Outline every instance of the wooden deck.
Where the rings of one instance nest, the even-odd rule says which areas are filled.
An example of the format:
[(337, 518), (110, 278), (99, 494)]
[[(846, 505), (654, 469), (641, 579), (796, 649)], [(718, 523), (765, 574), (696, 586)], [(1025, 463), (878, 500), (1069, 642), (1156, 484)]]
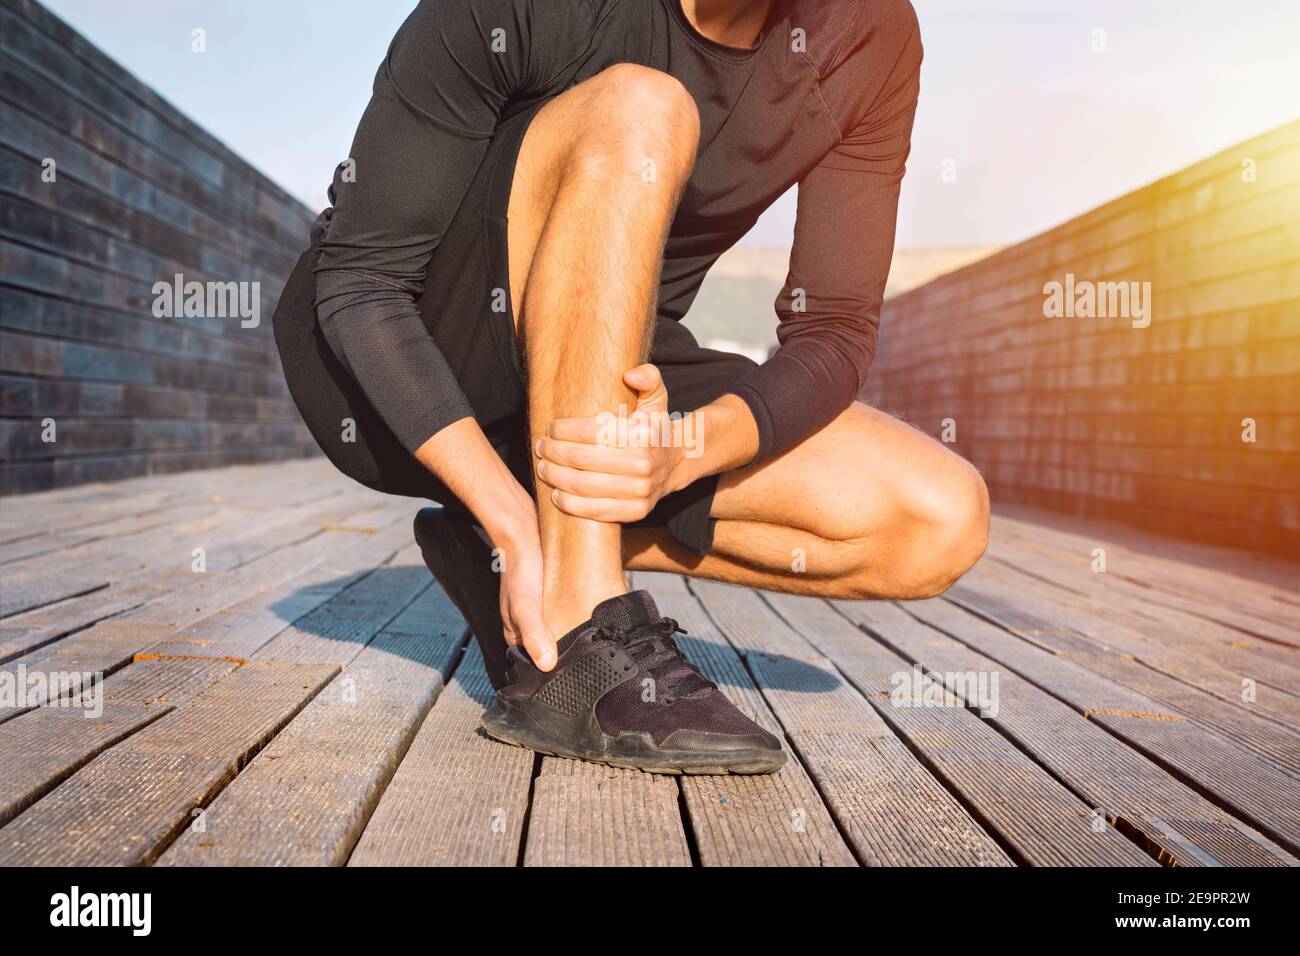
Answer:
[[(368, 493), (314, 460), (134, 480), (7, 499), (0, 508), (0, 677), (12, 694), (0, 709), (0, 864), (645, 865), (1295, 865), (1300, 854), (1300, 598), (1279, 565), (1269, 580), (1166, 557), (1050, 523), (998, 516), (989, 556), (943, 598), (920, 602), (832, 602), (756, 592), (662, 575), (635, 575), (689, 631), (685, 650), (746, 712), (784, 738), (793, 758), (773, 777), (663, 777), (544, 757), (492, 742), (475, 729), (490, 687), (464, 623), (423, 566), (409, 533), (416, 502)], [(48, 704), (32, 680), (50, 681), (59, 703), (76, 697), (75, 674), (102, 674), (102, 712)], [(914, 666), (947, 682), (910, 685)], [(1105, 548), (1106, 572), (1093, 571), (1094, 549)]]

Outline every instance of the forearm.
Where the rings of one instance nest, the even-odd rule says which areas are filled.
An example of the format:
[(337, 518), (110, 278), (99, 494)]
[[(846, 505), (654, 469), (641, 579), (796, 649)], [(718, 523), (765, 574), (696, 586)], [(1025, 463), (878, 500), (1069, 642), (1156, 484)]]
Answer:
[(341, 361), (395, 437), (413, 454), (430, 435), (473, 412), (456, 378), (421, 319), (413, 292), (379, 275), (352, 270), (324, 270), (317, 274), (317, 311), (320, 329), (334, 355)]
[(748, 408), (756, 424), (759, 439), (755, 459), (761, 463), (783, 453), (826, 426), (854, 402), (862, 387), (875, 352), (876, 322), (873, 316), (845, 316), (816, 316), (782, 320), (785, 325), (799, 326), (798, 331), (790, 333), (776, 354), (744, 376), (733, 389)]
[(455, 496), (468, 507), (497, 547), (505, 549), (535, 541), (537, 537), (537, 515), (535, 502), (510, 472), (473, 418), (463, 418), (442, 429), (426, 441), (415, 453), (417, 460), (440, 479)]

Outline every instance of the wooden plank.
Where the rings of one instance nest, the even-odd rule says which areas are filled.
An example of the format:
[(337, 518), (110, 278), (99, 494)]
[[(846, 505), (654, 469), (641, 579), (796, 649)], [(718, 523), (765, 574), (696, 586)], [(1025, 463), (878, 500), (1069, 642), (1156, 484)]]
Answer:
[[(764, 620), (764, 631), (755, 644), (753, 608), (745, 615), (739, 608), (705, 597), (705, 605), (718, 616), (732, 641), (741, 645), (747, 663), (839, 825), (860, 859), (869, 865), (1011, 865), (1011, 859), (953, 796), (919, 763), (860, 693), (846, 686), (829, 661), (819, 655), (808, 655), (810, 648), (779, 621)], [(785, 650), (779, 653), (762, 652), (768, 632)], [(710, 586), (694, 581), (692, 587), (705, 591)], [(695, 623), (712, 626), (706, 618)]]
[[(90, 635), (81, 635), (83, 641), (115, 630), (127, 630), (161, 609), (175, 605), (182, 596), (196, 597), (214, 592), (213, 581), (230, 575), (202, 575), (187, 573), (185, 569), (172, 569), (180, 574), (134, 573), (118, 586), (94, 590), (83, 597), (63, 601), (10, 619), (0, 631), (0, 663), (33, 653), (85, 627), (103, 622), (98, 631)], [(260, 560), (270, 561), (279, 552), (288, 562), (293, 556), (294, 541), (309, 541), (319, 533), (306, 529), (300, 534), (282, 533), (275, 541), (277, 549), (260, 556)], [(222, 583), (247, 586), (248, 576), (243, 575)], [(237, 657), (248, 655), (232, 651)], [(109, 664), (98, 669), (113, 669)], [(373, 512), (362, 516), (369, 520)]]
[[(122, 587), (144, 582), (180, 590), (203, 576), (229, 570), (307, 539), (327, 523), (373, 510), (377, 504), (369, 493), (341, 493), (297, 504), (287, 504), (266, 514), (256, 508), (242, 509), (219, 503), (208, 503), (191, 508), (187, 519), (131, 535), (89, 542), (60, 552), (34, 557), (6, 570), (4, 614), (8, 617), (106, 587)], [(196, 570), (194, 549), (202, 549), (203, 570)]]
[[(1216, 660), (1226, 660), (1228, 650), (1237, 651), (1235, 657), (1283, 663), (1292, 677), (1300, 676), (1300, 652), (1289, 645), (1252, 635), (1189, 609), (1179, 609), (1151, 601), (1151, 589), (1125, 577), (1124, 557), (1108, 554), (1105, 574), (1092, 571), (1091, 556), (1064, 555), (1039, 543), (1023, 539), (1002, 540), (994, 539), (989, 551), (999, 564), (1055, 582), (1076, 598), (1087, 596), (1094, 598), (1094, 610), (1101, 615), (1140, 620), (1144, 632), (1173, 649), (1187, 649), (1190, 640), (1203, 652), (1213, 652)], [(1252, 646), (1252, 654), (1240, 654), (1240, 647)]]
[(0, 598), (0, 616), (7, 617), (115, 583), (129, 583), (147, 577), (157, 583), (165, 570), (180, 571), (180, 580), (193, 575), (193, 548), (204, 548), (206, 567), (211, 571), (223, 570), (299, 540), (281, 530), (298, 523), (311, 534), (324, 520), (375, 505), (373, 493), (327, 488), (304, 491), (302, 501), (284, 502), (255, 522), (236, 522), (237, 531), (229, 532), (229, 522), (237, 516), (221, 500), (196, 503), (185, 520), (109, 540), (92, 541), (64, 551), (30, 558), (6, 569), (6, 586)]
[(158, 861), (159, 865), (341, 865), (345, 863), (379, 798), (402, 759), (418, 727), (443, 686), (444, 677), (465, 636), (465, 624), (440, 588), (430, 588), (372, 640), (341, 673), (250, 763)]
[[(191, 589), (161, 598), (120, 619), (109, 620), (5, 664), (3, 670), (14, 674), (19, 666), (48, 671), (110, 673), (128, 664), (138, 653), (149, 652), (175, 655), (177, 634), (259, 592), (301, 583), (301, 593), (294, 592), (286, 598), (285, 613), (305, 613), (353, 581), (357, 573), (385, 560), (409, 540), (405, 506), (395, 505), (371, 540), (359, 541), (355, 531), (329, 530), (287, 549), (272, 553), (222, 575), (205, 577)], [(288, 623), (285, 618), (277, 618), (263, 640), (268, 640)], [(14, 709), (0, 709), (0, 721), (16, 716)], [(400, 515), (399, 527), (382, 527)], [(191, 644), (203, 638), (191, 635), (183, 639)], [(260, 622), (264, 629), (268, 622), (264, 617)]]
[(172, 655), (223, 655), (244, 658), (251, 657), (281, 633), (372, 572), (377, 565), (385, 565), (409, 540), (410, 534), (405, 521), (399, 521), (396, 527), (374, 534), (341, 531), (329, 532), (324, 537), (339, 542), (352, 540), (356, 546), (345, 550), (339, 545), (340, 554), (315, 565), (273, 587), (261, 590), (201, 620), (178, 629), (168, 637), (150, 646), (149, 652)]
[(543, 757), (534, 783), (523, 863), (527, 866), (691, 866), (692, 860), (679, 806), (681, 795), (676, 778), (555, 757)]
[(379, 802), (347, 863), (351, 866), (514, 866), (518, 862), (535, 760), (531, 752), (492, 741), (478, 729), (479, 717), (493, 696), (476, 642), (471, 642), (445, 690), (438, 697)]
[(691, 856), (679, 809), (680, 792), (675, 778), (572, 760), (546, 757), (534, 782), (523, 865), (529, 866), (691, 866)]
[(376, 569), (316, 609), (296, 620), (254, 653), (258, 660), (296, 662), (329, 662), (345, 664), (377, 633), (422, 593), (433, 587), (430, 574), (418, 557), (418, 549), (413, 545), (399, 554), (392, 562)]
[[(1232, 702), (1240, 701), (1241, 680), (1248, 675), (1275, 693), (1262, 695), (1253, 709), (1265, 712), (1277, 707), (1277, 715), (1284, 723), (1295, 725), (1296, 690), (1300, 687), (1300, 662), (1293, 651), (1262, 639), (1250, 637), (1219, 623), (1172, 609), (1162, 609), (1129, 595), (1122, 589), (1110, 587), (1108, 575), (1090, 575), (1102, 581), (1079, 580), (1079, 590), (1069, 585), (1079, 577), (1064, 570), (1057, 560), (1037, 556), (1032, 566), (1034, 575), (1066, 589), (1065, 600), (1119, 626), (1118, 636), (1127, 643), (1136, 635), (1135, 655), (1156, 668), (1176, 675), (1190, 666), (1198, 672), (1193, 681), (1207, 691)], [(1079, 603), (1085, 596), (1090, 600), (1085, 607)]]
[[(1079, 583), (1089, 598), (1087, 605), (1076, 590), (1051, 595), (1053, 600), (1091, 615), (1091, 620), (1111, 622), (1103, 631), (1107, 642), (1152, 668), (1195, 687), (1227, 703), (1292, 728), (1300, 727), (1300, 697), (1293, 692), (1300, 687), (1300, 668), (1286, 663), (1293, 655), (1289, 650), (1257, 640), (1243, 640), (1243, 635), (1224, 626), (1171, 609), (1162, 610), (1130, 598), (1109, 585), (1109, 575), (1089, 574)], [(1077, 571), (1071, 576), (1049, 558), (1037, 557), (1032, 565), (1034, 577), (1047, 579), (1063, 588), (1079, 577)], [(1254, 695), (1244, 693), (1249, 686)], [(1010, 579), (1016, 576), (1012, 565)]]
[[(751, 776), (683, 777), (679, 782), (700, 863), (705, 866), (745, 865), (851, 866), (859, 862), (795, 752), (776, 774)], [(678, 577), (637, 572), (637, 585), (651, 590), (661, 612), (678, 620), (691, 633), (677, 637), (684, 653), (746, 716), (784, 740), (784, 731), (737, 654)]]
[(102, 718), (92, 723), (86, 721), (81, 711), (49, 706), (34, 709), (0, 726), (0, 827), (7, 823), (101, 753), (172, 710), (166, 703), (122, 704), (107, 710)]
[[(72, 549), (77, 554), (70, 560), (58, 554), (38, 556), (5, 571), (6, 585), (0, 597), (0, 617), (8, 617), (107, 587), (115, 581), (128, 581), (148, 575), (161, 561), (160, 555), (168, 553), (173, 557), (180, 551), (176, 542), (221, 527), (221, 510), (215, 506), (194, 510), (190, 519), (171, 528), (157, 529), (137, 536), (126, 547), (138, 544), (145, 556), (135, 560), (130, 551), (115, 547), (113, 542), (97, 542)], [(161, 549), (169, 543), (170, 547), (166, 553)], [(190, 563), (186, 546), (186, 566)]]
[(241, 486), (257, 486), (257, 476), (266, 476), (264, 480), (287, 487), (297, 487), (308, 484), (328, 484), (339, 480), (330, 465), (319, 459), (282, 462), (255, 472), (247, 468), (225, 467), (190, 472), (180, 482), (172, 475), (160, 474), (138, 477), (120, 482), (83, 485), (0, 499), (0, 540), (9, 541), (30, 535), (77, 528), (85, 524), (102, 521), (180, 501), (197, 501), (213, 495), (227, 494)]
[[(128, 560), (132, 551), (150, 553), (161, 527), (178, 532), (177, 516), (191, 517), (196, 513), (208, 514), (223, 527), (229, 522), (243, 530), (223, 536), (208, 571), (249, 559), (268, 543), (279, 548), (293, 543), (295, 535), (275, 532), (282, 524), (315, 518), (332, 523), (354, 522), (355, 527), (365, 528), (368, 513), (383, 502), (379, 495), (351, 492), (329, 494), (328, 487), (297, 508), (279, 507), (271, 520), (250, 521), (211, 511), (223, 495), (173, 504), (163, 509), (149, 509), (150, 518), (133, 527), (138, 532), (156, 531), (151, 538), (135, 538), (128, 531), (115, 538), (111, 532), (130, 519), (118, 517), (106, 524), (95, 520), (93, 511), (84, 517), (89, 529), (78, 543), (99, 545), (98, 549), (90, 553), (74, 549), (66, 553), (54, 543), (43, 546), (48, 558), (36, 568), (28, 568), (27, 577), (38, 579), (51, 568), (51, 562), (63, 562), (56, 570), (64, 590), (84, 586), (89, 589), (84, 595), (55, 602), (7, 618), (0, 628), (0, 662), (35, 648), (62, 635), (139, 606), (160, 595), (186, 588), (188, 572), (179, 577), (156, 574), (130, 573), (107, 583), (115, 585), (111, 591), (98, 586), (103, 583), (106, 555)], [(274, 507), (258, 493), (249, 494), (247, 490), (240, 498), (239, 512)], [(75, 536), (77, 531), (66, 529), (50, 535), (30, 535), (18, 539), (18, 543), (50, 541), (58, 536)], [(44, 594), (44, 598), (57, 595), (57, 590)], [(158, 568), (146, 562), (144, 568)]]
[(0, 830), (0, 865), (137, 865), (150, 863), (202, 807), (234, 776), (235, 772), (305, 705), (339, 670), (329, 665), (249, 664), (99, 756)]
[[(1145, 653), (1151, 643), (1138, 632), (1123, 633), (1120, 626), (1103, 621), (1054, 594), (1047, 597), (1036, 594), (1029, 579), (1005, 576), (989, 567), (983, 567), (965, 577), (951, 593), (958, 602), (993, 613), (996, 620), (1032, 637), (1038, 645), (1071, 655), (1086, 667), (1164, 705), (1294, 773), (1300, 766), (1300, 737), (1294, 730), (1254, 712), (1243, 699), (1223, 700), (1133, 659), (1133, 652)], [(1089, 635), (1104, 635), (1103, 640)]]
[(34, 651), (67, 635), (142, 606), (152, 600), (169, 593), (167, 589), (147, 581), (140, 581), (131, 585), (111, 590), (99, 589), (15, 616), (0, 624), (0, 664)]
[[(8, 499), (0, 509), (0, 545), (5, 563), (37, 553), (34, 549), (47, 540), (56, 542), (61, 547), (68, 541), (92, 540), (113, 534), (120, 524), (146, 523), (155, 516), (175, 513), (184, 501), (183, 495), (137, 495), (115, 500), (81, 504), (80, 512), (70, 520), (66, 515), (67, 505), (53, 514), (48, 523), (33, 519), (30, 523), (20, 524), (13, 520), (21, 514), (19, 508)], [(40, 498), (32, 496), (22, 500), (37, 505)], [(57, 515), (64, 515), (56, 527)], [(32, 516), (32, 512), (22, 511), (23, 515)]]
[[(1209, 802), (1166, 771), (1106, 731), (1094, 716), (1069, 705), (1071, 697), (1085, 697), (1101, 710), (1116, 711), (1142, 705), (1140, 700), (1068, 660), (1047, 654), (946, 601), (935, 599), (891, 604), (875, 602), (835, 602), (840, 611), (869, 630), (913, 663), (940, 674), (962, 674), (1006, 666), (1000, 673), (998, 714), (990, 720), (1114, 825), (1149, 844), (1155, 854), (1179, 865), (1293, 865), (1297, 862), (1289, 853)], [(830, 652), (853, 639), (830, 626), (814, 632)], [(791, 600), (774, 595), (773, 601), (782, 611)]]
[(1146, 585), (1151, 592), (1149, 599), (1152, 604), (1183, 609), (1208, 619), (1218, 621), (1248, 633), (1261, 633), (1295, 649), (1300, 643), (1295, 634), (1300, 628), (1300, 610), (1281, 598), (1277, 593), (1264, 593), (1257, 596), (1247, 605), (1233, 582), (1218, 581), (1206, 591), (1200, 590), (1214, 579), (1207, 575), (1189, 575), (1190, 580), (1182, 580), (1166, 572), (1152, 570), (1148, 564), (1134, 570), (1132, 580)]
[[(939, 696), (938, 706), (930, 706), (923, 687), (899, 692), (899, 676), (911, 680), (911, 663), (871, 640), (816, 599), (782, 602), (781, 609), (789, 614), (783, 621), (755, 592), (694, 581), (691, 586), (732, 641), (745, 649), (747, 662), (786, 726), (803, 725), (809, 738), (828, 727), (860, 727), (864, 722), (860, 712), (873, 709), (882, 728), (887, 724), (976, 818), (967, 824), (974, 832), (992, 831), (1019, 862), (1034, 865), (1155, 865), (1149, 856), (1111, 829), (1093, 830), (1091, 808), (972, 711), (963, 700)], [(887, 810), (915, 817), (921, 834), (927, 817), (925, 804), (909, 806), (911, 795), (900, 791), (872, 810), (877, 815)], [(840, 632), (833, 664), (800, 635), (813, 632), (823, 636), (828, 628)], [(822, 705), (838, 691), (861, 702), (856, 709), (841, 708), (839, 713), (815, 715), (813, 701)], [(976, 861), (997, 863), (1001, 853), (991, 853), (987, 841)], [(973, 859), (959, 855), (960, 846), (951, 850), (947, 864), (969, 864)], [(906, 843), (894, 852), (909, 855)]]
[[(685, 865), (687, 857), (670, 780), (632, 771), (620, 771), (545, 757), (534, 787), (525, 863), (531, 865), (561, 862), (619, 865)], [(799, 865), (854, 865), (854, 859), (801, 766), (794, 759), (776, 775), (761, 778), (684, 776), (674, 784), (686, 804), (686, 812), (703, 865), (759, 865), (776, 861)], [(758, 723), (779, 734), (780, 730), (734, 653), (714, 630), (709, 641), (702, 640), (708, 620), (679, 577), (636, 572), (634, 586), (651, 588), (661, 609), (686, 621), (698, 618), (700, 627), (690, 626), (695, 636), (681, 639), (688, 656)], [(619, 804), (616, 826), (603, 817), (613, 800)], [(580, 781), (559, 782), (547, 777), (579, 777)]]
[[(1091, 586), (1094, 590), (1083, 593), (1000, 561), (984, 562), (958, 586), (985, 589), (993, 601), (995, 594), (1019, 593), (1013, 606), (1028, 611), (1040, 624), (1045, 618), (1058, 623), (1058, 633), (1072, 636), (1094, 650), (1108, 648), (1149, 662), (1153, 668), (1181, 658), (1240, 681), (1248, 675), (1260, 675), (1265, 683), (1290, 697), (1300, 678), (1300, 668), (1291, 665), (1292, 651), (1257, 640), (1242, 640), (1233, 645), (1223, 633), (1206, 633), (1205, 629), (1220, 627), (1170, 609), (1160, 614), (1148, 605), (1139, 615), (1135, 605), (1112, 593), (1105, 581)], [(1259, 709), (1245, 703), (1239, 694), (1228, 696), (1227, 702), (1258, 716)]]
[(102, 702), (79, 697), (77, 707), (65, 700), (64, 706), (42, 706), (0, 725), (0, 825), (5, 824), (101, 752), (113, 746), (234, 670), (235, 664), (217, 660), (170, 660), (141, 662), (113, 675), (101, 683)]
[[(1096, 542), (1087, 536), (1000, 514), (993, 519), (1000, 538), (1032, 542), (1037, 545), (1051, 548), (1059, 554), (1087, 554), (1099, 544), (1104, 544), (1110, 557), (1119, 557), (1126, 577), (1149, 588), (1172, 591), (1187, 597), (1208, 598), (1300, 629), (1300, 603), (1293, 588), (1288, 590), (1250, 576), (1252, 572), (1259, 574), (1266, 568), (1282, 572), (1275, 577), (1296, 577), (1297, 569), (1253, 553), (1248, 557), (1255, 565), (1224, 567), (1222, 561), (1216, 567), (1206, 567), (1184, 560), (1112, 541)], [(1168, 540), (1151, 539), (1150, 544), (1170, 549)], [(1232, 555), (1239, 566), (1245, 556), (1239, 552)]]
[(150, 510), (143, 514), (129, 514), (113, 520), (84, 527), (41, 535), (30, 535), (15, 542), (0, 545), (0, 567), (35, 557), (65, 550), (76, 546), (154, 530), (184, 517), (191, 506), (183, 504), (174, 505)]

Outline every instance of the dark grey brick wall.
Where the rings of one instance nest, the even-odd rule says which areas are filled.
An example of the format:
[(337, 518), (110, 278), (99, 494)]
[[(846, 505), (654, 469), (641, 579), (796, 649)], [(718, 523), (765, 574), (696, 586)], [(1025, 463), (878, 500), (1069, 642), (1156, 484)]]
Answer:
[[(298, 457), (316, 452), (286, 393), (274, 347), (271, 318), (284, 279), (307, 242), (312, 213), (33, 0), (0, 0), (0, 423), (0, 492), (13, 493), (156, 473)], [(155, 283), (174, 283), (177, 273), (188, 283), (244, 283), (247, 305), (258, 282), (259, 321), (219, 313), (157, 318)]]

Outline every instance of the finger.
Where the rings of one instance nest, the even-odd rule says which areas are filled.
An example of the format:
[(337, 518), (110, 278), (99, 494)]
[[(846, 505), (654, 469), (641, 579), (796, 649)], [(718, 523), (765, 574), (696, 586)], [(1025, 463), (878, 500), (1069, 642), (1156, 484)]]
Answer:
[(516, 646), (520, 643), (520, 639), (517, 633), (511, 625), (503, 618), (503, 631), (505, 642), (508, 646)]
[(623, 377), (626, 384), (639, 392), (647, 392), (653, 390), (662, 383), (662, 377), (658, 367), (650, 363), (645, 363), (634, 367), (625, 372)]
[(560, 510), (573, 516), (611, 523), (626, 523), (639, 520), (647, 515), (650, 509), (644, 500), (624, 500), (605, 498), (587, 498), (556, 490), (552, 492), (552, 500)]
[(605, 432), (609, 431), (607, 424), (599, 417), (587, 418), (563, 418), (554, 420), (548, 427), (546, 434), (553, 438), (566, 441), (596, 444)]
[(648, 475), (653, 467), (646, 448), (622, 448), (561, 441), (550, 438), (541, 438), (538, 443), (537, 449), (538, 457), (544, 462), (581, 470), (612, 475)]
[(650, 494), (650, 479), (640, 476), (609, 474), (580, 470), (540, 460), (537, 467), (538, 477), (552, 488), (589, 498), (606, 498), (621, 499), (644, 498)]
[(520, 638), (512, 623), (511, 618), (506, 605), (502, 603), (499, 608), (505, 641), (508, 646), (517, 646), (520, 642)]
[(542, 620), (539, 608), (539, 610), (516, 612), (516, 624), (522, 635), (523, 646), (537, 667), (543, 671), (551, 671), (557, 663), (556, 642)]
[(632, 369), (624, 374), (624, 381), (631, 387), (638, 391), (637, 411), (668, 410), (668, 393), (659, 369), (652, 364), (643, 364)]

